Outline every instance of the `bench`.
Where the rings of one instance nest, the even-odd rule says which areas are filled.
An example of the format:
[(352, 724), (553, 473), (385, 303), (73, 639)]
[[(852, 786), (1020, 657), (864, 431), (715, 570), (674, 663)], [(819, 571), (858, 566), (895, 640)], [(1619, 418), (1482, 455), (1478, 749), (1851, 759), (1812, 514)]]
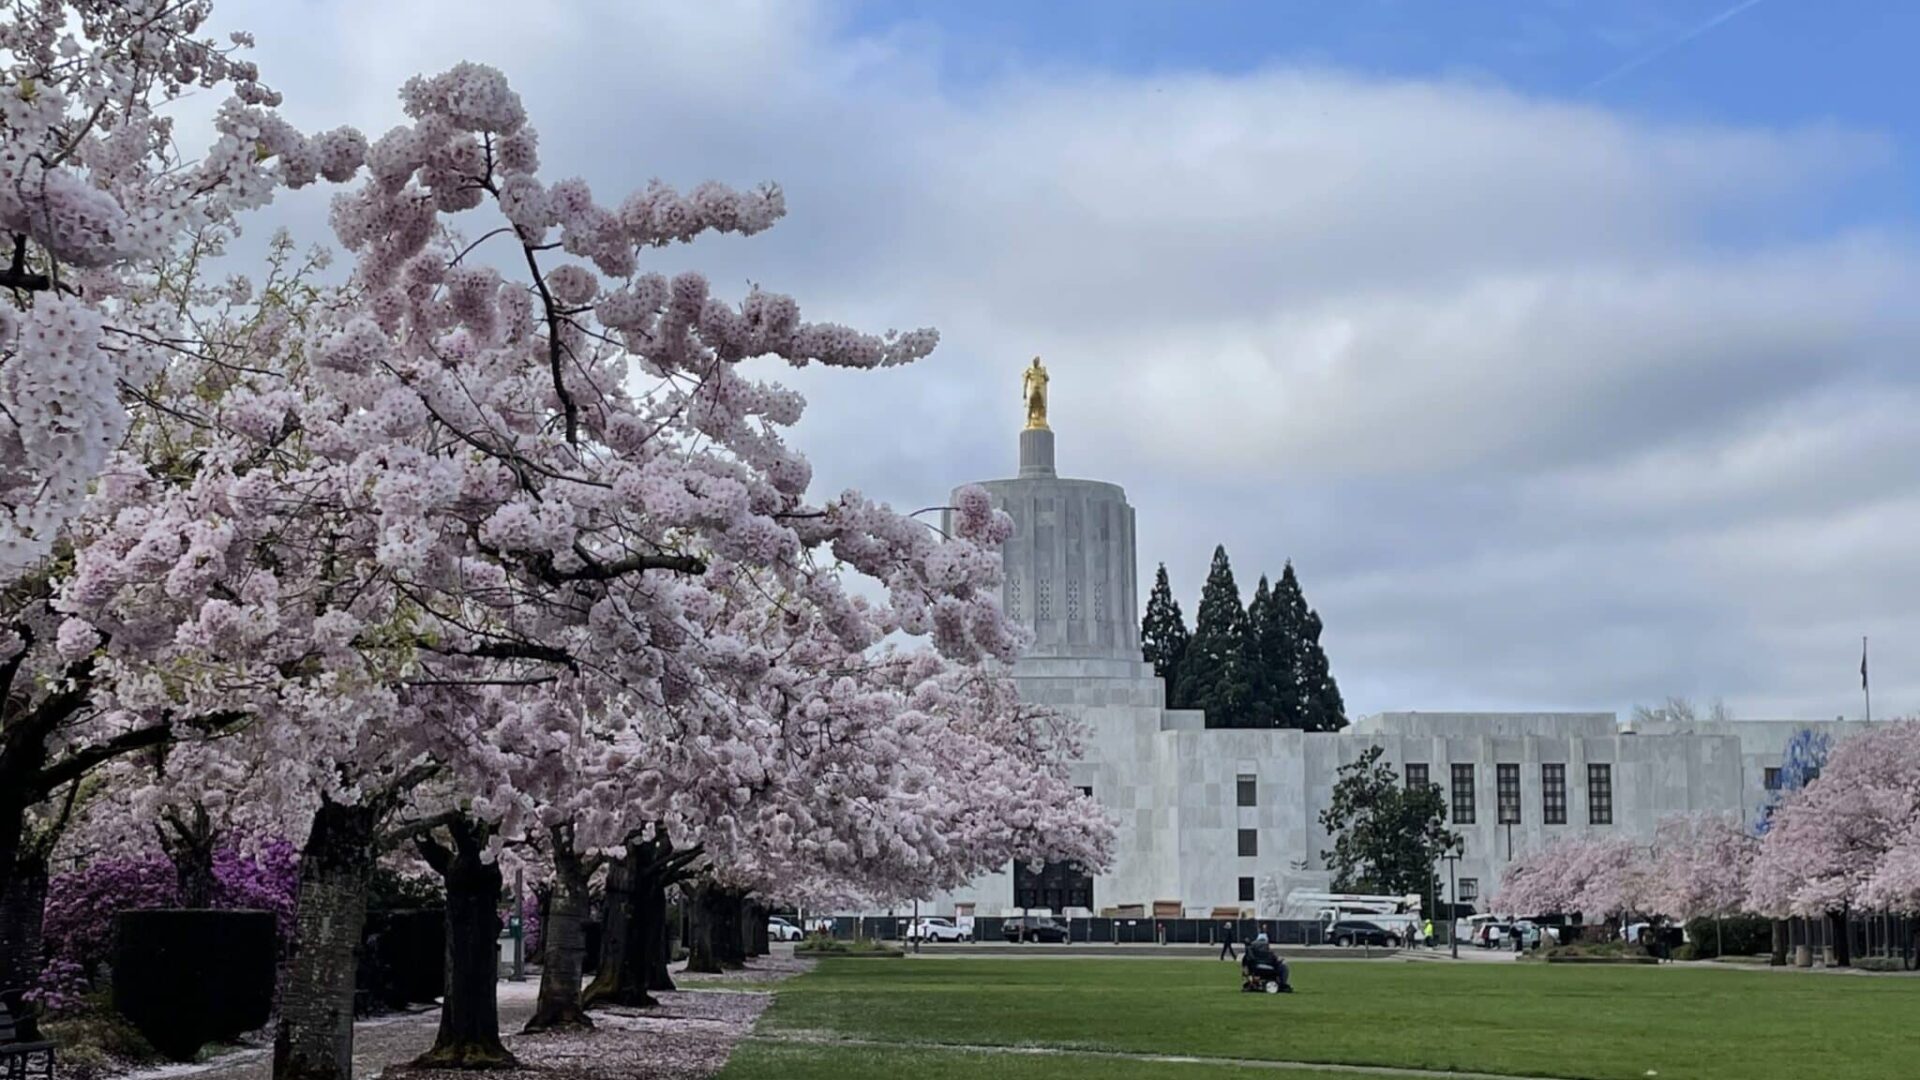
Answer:
[(0, 1075), (7, 1080), (27, 1080), (31, 1078), (54, 1079), (55, 1044), (41, 1039), (30, 1013), (25, 1011), (19, 991), (8, 991), (0, 995)]

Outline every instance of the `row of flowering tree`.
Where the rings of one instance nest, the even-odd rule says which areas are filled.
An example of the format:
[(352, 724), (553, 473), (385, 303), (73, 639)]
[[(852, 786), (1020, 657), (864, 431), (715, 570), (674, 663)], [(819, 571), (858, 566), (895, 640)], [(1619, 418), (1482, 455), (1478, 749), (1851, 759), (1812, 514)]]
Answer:
[(1558, 842), (1514, 860), (1492, 902), (1501, 910), (1584, 914), (1589, 919), (1615, 919), (1629, 914), (1676, 918), (1713, 917), (1743, 913), (1773, 918), (1827, 920), (1834, 928), (1839, 960), (1846, 962), (1843, 927), (1848, 916), (1859, 912), (1920, 913), (1920, 721), (1899, 721), (1876, 726), (1833, 747), (1815, 779), (1786, 792), (1769, 806), (1762, 829), (1737, 818), (1711, 815), (1674, 817), (1662, 823), (1652, 840), (1591, 836)]
[[(913, 363), (935, 346), (931, 330), (875, 335), (802, 319), (792, 299), (756, 288), (729, 302), (696, 273), (649, 272), (647, 252), (709, 233), (757, 234), (785, 213), (781, 190), (650, 185), (606, 201), (579, 179), (543, 179), (537, 134), (501, 72), (468, 63), (401, 88), (407, 122), (383, 134), (297, 132), (242, 51), (250, 39), (206, 37), (207, 0), (22, 0), (0, 18), (0, 223), (10, 248), (0, 290), (0, 949), (11, 976), (37, 968), (48, 870), (63, 845), (163, 841), (178, 867), (204, 866), (235, 837), (284, 836), (300, 847), (291, 952), (280, 985), (275, 1077), (348, 1076), (355, 953), (376, 861), (410, 853), (439, 875), (447, 893), (448, 987), (433, 1063), (480, 1066), (504, 1062), (491, 976), (504, 858), (528, 860), (553, 880), (538, 1026), (588, 1023), (577, 975), (587, 880), (603, 871), (622, 921), (590, 999), (640, 1001), (662, 972), (663, 888), (697, 873), (697, 895), (802, 900), (923, 897), (1017, 858), (1105, 862), (1112, 829), (1065, 775), (1079, 733), (1019, 703), (1000, 667), (1022, 644), (996, 603), (1007, 519), (976, 489), (960, 494), (950, 537), (855, 492), (814, 497), (809, 464), (787, 439), (805, 401), (765, 376), (779, 363), (863, 370)], [(333, 238), (354, 260), (343, 282), (283, 237), (255, 273), (212, 282), (205, 269), (276, 189), (333, 183)], [(182, 158), (168, 105), (190, 91), (227, 91), (206, 152)]]

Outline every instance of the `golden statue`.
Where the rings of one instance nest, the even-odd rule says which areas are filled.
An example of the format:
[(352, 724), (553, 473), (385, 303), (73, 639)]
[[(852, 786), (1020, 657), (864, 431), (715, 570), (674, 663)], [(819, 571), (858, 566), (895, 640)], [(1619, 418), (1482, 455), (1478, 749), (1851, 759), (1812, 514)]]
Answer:
[(1027, 415), (1026, 430), (1049, 430), (1047, 419), (1047, 387), (1049, 376), (1037, 355), (1023, 374), (1023, 397), (1026, 403)]

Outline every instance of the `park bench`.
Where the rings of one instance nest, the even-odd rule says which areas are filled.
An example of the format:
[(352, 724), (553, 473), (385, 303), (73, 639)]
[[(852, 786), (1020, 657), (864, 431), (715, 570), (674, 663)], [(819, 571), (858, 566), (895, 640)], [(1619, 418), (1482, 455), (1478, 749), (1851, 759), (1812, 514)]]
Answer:
[(40, 1038), (32, 1016), (25, 1009), (20, 990), (10, 990), (0, 994), (0, 1075), (7, 1080), (27, 1080), (32, 1077), (53, 1080), (54, 1072), (55, 1044)]

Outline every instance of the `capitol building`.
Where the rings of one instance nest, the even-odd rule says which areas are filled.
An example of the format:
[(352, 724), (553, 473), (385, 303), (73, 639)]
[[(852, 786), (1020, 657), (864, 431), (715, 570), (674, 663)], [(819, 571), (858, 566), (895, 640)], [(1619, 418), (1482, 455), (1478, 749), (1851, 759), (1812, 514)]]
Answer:
[(1020, 433), (1018, 475), (980, 483), (1016, 525), (1004, 548), (1003, 608), (1032, 634), (1032, 646), (1013, 669), (1022, 697), (1080, 720), (1088, 736), (1073, 778), (1118, 821), (1115, 857), (1107, 872), (1090, 878), (1067, 867), (1012, 867), (935, 900), (937, 911), (992, 916), (1043, 909), (1074, 916), (1130, 907), (1203, 917), (1223, 908), (1278, 918), (1272, 899), (1296, 888), (1325, 889), (1331, 882), (1320, 855), (1333, 844), (1319, 823), (1339, 769), (1375, 745), (1402, 778), (1439, 784), (1448, 810), (1448, 827), (1464, 836), (1465, 850), (1451, 874), (1456, 903), (1483, 905), (1510, 859), (1562, 838), (1586, 835), (1652, 837), (1658, 821), (1672, 815), (1706, 810), (1752, 817), (1764, 804), (1791, 738), (1809, 728), (1838, 740), (1866, 726), (1857, 722), (1621, 722), (1612, 712), (1391, 712), (1359, 718), (1343, 732), (1208, 728), (1201, 711), (1166, 708), (1166, 687), (1141, 654), (1135, 511), (1117, 483), (1060, 477), (1055, 467), (1055, 434), (1046, 426), (1043, 370), (1029, 371), (1028, 427)]

